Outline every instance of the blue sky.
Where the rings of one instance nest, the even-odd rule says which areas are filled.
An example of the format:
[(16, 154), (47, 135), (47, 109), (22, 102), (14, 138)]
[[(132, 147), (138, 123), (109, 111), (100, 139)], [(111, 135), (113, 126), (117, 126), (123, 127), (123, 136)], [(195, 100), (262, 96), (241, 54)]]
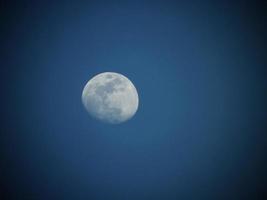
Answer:
[[(3, 159), (6, 163), (3, 171), (7, 196), (23, 199), (139, 199), (242, 199), (262, 194), (260, 177), (264, 168), (264, 150), (266, 146), (265, 126), (266, 116), (266, 63), (264, 57), (262, 18), (261, 12), (256, 4), (223, 1), (219, 2), (190, 2), (186, 3), (171, 1), (141, 2), (137, 1), (109, 2), (68, 3), (63, 1), (56, 2), (37, 2), (7, 4), (5, 41), (4, 76), (3, 80), (6, 87), (3, 133)], [(83, 107), (81, 100), (82, 90), (87, 81), (95, 75), (107, 71), (118, 72), (128, 77), (137, 88), (140, 102), (138, 111), (132, 119), (120, 125), (108, 125), (92, 119)]]

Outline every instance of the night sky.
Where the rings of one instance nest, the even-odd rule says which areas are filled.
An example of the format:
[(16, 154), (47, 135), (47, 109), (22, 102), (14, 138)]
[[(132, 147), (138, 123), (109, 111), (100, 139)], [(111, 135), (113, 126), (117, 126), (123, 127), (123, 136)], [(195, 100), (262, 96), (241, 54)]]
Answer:
[[(86, 1), (18, 1), (7, 0), (1, 1), (0, 58), (1, 103), (0, 146), (0, 199), (7, 200), (84, 200), (243, 200), (247, 199), (264, 200), (267, 183), (267, 53), (266, 47), (267, 23), (267, 4), (254, 1)], [(127, 122), (117, 125), (106, 124), (91, 118), (82, 105), (81, 98), (83, 88), (89, 79), (97, 74), (106, 71), (113, 71), (127, 76), (136, 86), (139, 96), (139, 108), (135, 116)]]

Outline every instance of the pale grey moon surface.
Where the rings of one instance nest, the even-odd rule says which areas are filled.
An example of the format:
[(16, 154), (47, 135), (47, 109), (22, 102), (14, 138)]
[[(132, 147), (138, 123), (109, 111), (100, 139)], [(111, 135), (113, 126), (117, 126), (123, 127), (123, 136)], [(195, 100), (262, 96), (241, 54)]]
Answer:
[(100, 120), (105, 122), (114, 124), (121, 123), (128, 120), (134, 116), (138, 108), (139, 100), (138, 94), (136, 89), (132, 82), (126, 77), (121, 74), (112, 72), (105, 72), (97, 75), (88, 81), (83, 90), (82, 95), (82, 102), (86, 109), (90, 114), (93, 117)]

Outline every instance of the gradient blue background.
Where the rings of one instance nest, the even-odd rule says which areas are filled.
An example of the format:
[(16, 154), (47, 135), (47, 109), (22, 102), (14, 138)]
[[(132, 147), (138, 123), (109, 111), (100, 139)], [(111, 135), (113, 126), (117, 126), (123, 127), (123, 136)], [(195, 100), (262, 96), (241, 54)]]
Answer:
[[(90, 1), (86, 3), (61, 1), (6, 1), (2, 7), (3, 25), (1, 43), (3, 50), (1, 61), (2, 112), (1, 129), (1, 191), (2, 199), (35, 199), (39, 200), (56, 199), (129, 200), (224, 199), (263, 199), (266, 188), (266, 155), (267, 135), (266, 123), (267, 119), (266, 98), (267, 86), (266, 53), (266, 16), (263, 5), (253, 1), (198, 1), (190, 1), (186, 3), (181, 1)], [(127, 76), (135, 85), (139, 94), (140, 106), (134, 118), (120, 125), (107, 125), (92, 119), (85, 110), (81, 102), (82, 89), (88, 80), (95, 75), (107, 71), (114, 71)]]

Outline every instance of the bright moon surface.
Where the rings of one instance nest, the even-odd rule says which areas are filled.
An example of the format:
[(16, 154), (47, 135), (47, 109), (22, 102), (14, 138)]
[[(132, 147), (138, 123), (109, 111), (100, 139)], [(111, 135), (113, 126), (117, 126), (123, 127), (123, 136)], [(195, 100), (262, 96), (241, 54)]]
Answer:
[(82, 101), (84, 106), (91, 116), (102, 121), (113, 124), (117, 124), (125, 121), (133, 117), (136, 112), (138, 108), (139, 100), (137, 91), (135, 87), (131, 81), (126, 77), (121, 74), (112, 72), (105, 72), (97, 75), (88, 81), (83, 90), (82, 95)]

